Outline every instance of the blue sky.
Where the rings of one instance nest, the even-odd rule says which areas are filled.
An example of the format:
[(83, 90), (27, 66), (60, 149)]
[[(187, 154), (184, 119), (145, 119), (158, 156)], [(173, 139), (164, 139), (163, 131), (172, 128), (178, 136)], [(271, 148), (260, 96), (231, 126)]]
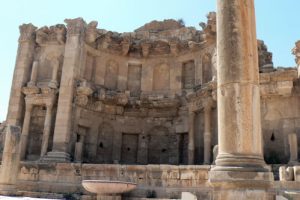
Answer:
[[(0, 64), (1, 68), (0, 83), (0, 122), (6, 119), (7, 108), (12, 78), (17, 50), (17, 42), (19, 34), (18, 26), (23, 23), (32, 23), (36, 26), (52, 25), (63, 22), (65, 18), (83, 17), (88, 22), (94, 20), (98, 20), (98, 27), (113, 31), (124, 32), (129, 32), (152, 20), (175, 19), (184, 19), (186, 26), (195, 26), (199, 28), (198, 24), (202, 21), (205, 22), (207, 13), (216, 10), (216, 0), (129, 0), (42, 0), (10, 0), (1, 2), (0, 13), (0, 21), (1, 25), (0, 38)], [(259, 39), (263, 39), (273, 54), (273, 58), (275, 66), (284, 66), (288, 67), (295, 66), (294, 57), (290, 54), (296, 40), (300, 40), (300, 25), (299, 14), (300, 0), (256, 0), (257, 33)]]

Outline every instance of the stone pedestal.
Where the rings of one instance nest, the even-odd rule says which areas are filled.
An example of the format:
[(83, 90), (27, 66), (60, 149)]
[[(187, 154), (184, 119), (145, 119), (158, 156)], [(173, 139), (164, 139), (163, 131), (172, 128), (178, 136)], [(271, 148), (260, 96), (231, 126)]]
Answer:
[(6, 129), (6, 133), (4, 147), (2, 161), (0, 179), (0, 194), (5, 195), (12, 195), (16, 194), (16, 186), (17, 176), (19, 171), (20, 155), (21, 130), (19, 127), (15, 126), (8, 126)]
[(273, 181), (273, 175), (267, 167), (263, 158), (263, 147), (261, 129), (260, 95), (259, 74), (255, 20), (254, 7), (254, 0), (218, 0), (217, 22), (217, 33), (218, 87), (217, 91), (218, 115), (218, 139), (219, 153), (216, 160), (216, 167), (212, 168), (209, 175), (209, 180), (214, 190), (213, 195), (213, 200), (250, 199), (269, 199), (268, 189)]
[(210, 175), (210, 182), (213, 186), (213, 200), (231, 200), (235, 199), (244, 200), (268, 200), (273, 198), (273, 194), (269, 193), (268, 190), (270, 184), (273, 180), (273, 173), (257, 172), (247, 172), (237, 171), (239, 172), (231, 171), (211, 171), (209, 177)]

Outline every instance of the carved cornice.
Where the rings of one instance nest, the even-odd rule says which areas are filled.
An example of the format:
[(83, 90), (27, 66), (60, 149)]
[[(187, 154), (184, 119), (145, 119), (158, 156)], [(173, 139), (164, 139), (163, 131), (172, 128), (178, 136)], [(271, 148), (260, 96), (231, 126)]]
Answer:
[(58, 91), (57, 89), (47, 88), (29, 87), (24, 87), (23, 86), (22, 91), (26, 96), (25, 98), (26, 104), (35, 105), (40, 105), (53, 106), (54, 104), (57, 100), (57, 95)]

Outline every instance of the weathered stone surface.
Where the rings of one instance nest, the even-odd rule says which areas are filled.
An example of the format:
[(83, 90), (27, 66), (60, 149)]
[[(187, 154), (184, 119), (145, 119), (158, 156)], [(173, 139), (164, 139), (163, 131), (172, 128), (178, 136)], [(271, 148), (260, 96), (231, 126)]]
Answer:
[[(300, 86), (296, 68), (273, 68), (271, 55), (263, 41), (256, 41), (253, 28), (254, 20), (249, 18), (234, 23), (236, 29), (231, 33), (227, 33), (229, 25), (226, 16), (218, 18), (218, 26), (225, 25), (217, 30), (217, 13), (209, 12), (206, 23), (200, 23), (202, 30), (185, 26), (182, 20), (153, 21), (129, 33), (117, 33), (98, 28), (98, 22), (94, 21), (87, 23), (80, 18), (66, 20), (66, 26), (61, 24), (36, 28), (31, 23), (20, 26), (19, 46), (6, 125), (22, 125), (21, 158), (26, 163), (20, 168), (18, 186), (22, 190), (60, 193), (82, 191), (80, 184), (81, 179), (118, 179), (137, 182), (141, 188), (127, 195), (128, 198), (154, 196), (161, 198), (180, 198), (181, 192), (192, 192), (199, 200), (212, 198), (211, 187), (208, 181), (208, 171), (213, 160), (213, 147), (219, 143), (220, 147), (219, 157), (234, 156), (234, 162), (228, 160), (222, 164), (227, 165), (244, 167), (264, 165), (263, 155), (269, 163), (288, 163), (289, 156), (288, 134), (295, 133), (293, 141), (299, 138), (300, 122)], [(217, 46), (217, 33), (219, 39), (225, 38), (223, 42), (230, 42), (233, 46), (222, 53)], [(241, 10), (253, 15), (252, 9), (244, 9), (240, 6), (233, 14), (239, 19)], [(290, 181), (286, 181), (273, 188), (286, 190)], [(3, 148), (4, 135), (0, 128), (0, 152)], [(299, 42), (293, 52), (298, 60)], [(293, 160), (297, 160), (296, 148), (293, 148)], [(250, 32), (239, 32), (242, 25)], [(84, 198), (97, 198), (86, 194)], [(236, 194), (238, 198), (244, 198), (242, 194)], [(226, 135), (218, 140), (218, 135)]]

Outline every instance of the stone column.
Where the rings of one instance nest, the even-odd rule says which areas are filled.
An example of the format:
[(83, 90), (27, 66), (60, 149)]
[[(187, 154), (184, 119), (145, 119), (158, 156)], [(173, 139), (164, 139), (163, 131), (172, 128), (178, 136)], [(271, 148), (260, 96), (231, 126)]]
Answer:
[(37, 78), (38, 72), (38, 61), (34, 61), (32, 65), (31, 75), (30, 82), (28, 84), (29, 87), (35, 87), (36, 85)]
[(242, 199), (266, 199), (268, 195), (266, 191), (273, 179), (273, 175), (266, 166), (263, 157), (263, 147), (261, 129), (260, 94), (256, 30), (254, 4), (254, 0), (217, 0), (217, 67), (218, 87), (217, 92), (218, 114), (218, 137), (219, 153), (216, 160), (216, 167), (212, 168), (209, 176), (209, 180), (214, 189), (213, 196), (213, 200)]
[(289, 146), (290, 152), (290, 159), (289, 163), (292, 164), (297, 164), (298, 162), (298, 148), (297, 135), (294, 133), (288, 135)]
[(5, 195), (15, 195), (17, 191), (16, 189), (16, 185), (17, 177), (19, 172), (20, 154), (20, 148), (21, 132), (20, 127), (14, 126), (6, 126), (6, 131), (4, 147), (2, 161), (0, 179), (0, 194)]
[(211, 119), (212, 101), (211, 103), (209, 99), (208, 101), (210, 102), (206, 102), (204, 106), (205, 106), (204, 109), (204, 164), (208, 165), (211, 164), (211, 134), (212, 136), (211, 129)]
[(22, 129), (21, 142), (21, 153), (20, 151), (21, 156), (21, 160), (25, 160), (26, 153), (27, 149), (28, 137), (30, 128), (31, 116), (33, 105), (29, 103), (26, 103), (26, 108), (24, 120)]
[(49, 139), (51, 130), (52, 122), (52, 116), (53, 108), (53, 104), (48, 104), (50, 105), (46, 105), (46, 115), (44, 125), (43, 136), (42, 141), (41, 154), (41, 158), (46, 155), (46, 154), (48, 150)]
[(59, 66), (59, 61), (58, 59), (54, 59), (53, 61), (52, 59), (52, 68), (53, 66), (52, 74), (52, 78), (49, 84), (49, 87), (52, 88), (56, 89), (58, 85), (58, 81), (57, 78)]
[(7, 124), (12, 125), (16, 125), (21, 126), (23, 117), (25, 104), (24, 103), (24, 96), (21, 91), (23, 86), (27, 84), (30, 78), (30, 71), (32, 64), (34, 55), (35, 41), (35, 33), (36, 27), (31, 24), (24, 24), (19, 27), (20, 29), (20, 34), (18, 50), (13, 78), (10, 97), (8, 112), (7, 117)]
[(195, 132), (194, 128), (195, 126), (195, 114), (194, 112), (190, 112), (189, 115), (189, 120), (188, 118), (189, 122), (188, 124), (189, 126), (189, 131), (188, 135), (189, 133), (188, 142), (188, 163), (189, 165), (193, 165), (195, 160), (194, 156), (195, 152), (195, 145), (194, 140), (195, 136), (194, 138)]
[(78, 75), (80, 71), (80, 59), (82, 55), (83, 46), (84, 42), (84, 31), (86, 24), (81, 17), (74, 19), (66, 19), (65, 21), (67, 24), (67, 38), (65, 46), (65, 52), (62, 70), (62, 75), (59, 92), (57, 113), (56, 118), (54, 134), (53, 143), (53, 147), (52, 151), (48, 153), (45, 159), (48, 161), (59, 162), (66, 162), (70, 161), (70, 136), (73, 131), (72, 128), (72, 121), (74, 113), (73, 109), (73, 105), (74, 91), (76, 86), (75, 79)]
[(82, 158), (83, 148), (86, 132), (86, 128), (79, 127), (78, 130), (78, 132), (79, 140), (76, 142), (75, 147), (74, 160), (77, 162), (82, 162)]

